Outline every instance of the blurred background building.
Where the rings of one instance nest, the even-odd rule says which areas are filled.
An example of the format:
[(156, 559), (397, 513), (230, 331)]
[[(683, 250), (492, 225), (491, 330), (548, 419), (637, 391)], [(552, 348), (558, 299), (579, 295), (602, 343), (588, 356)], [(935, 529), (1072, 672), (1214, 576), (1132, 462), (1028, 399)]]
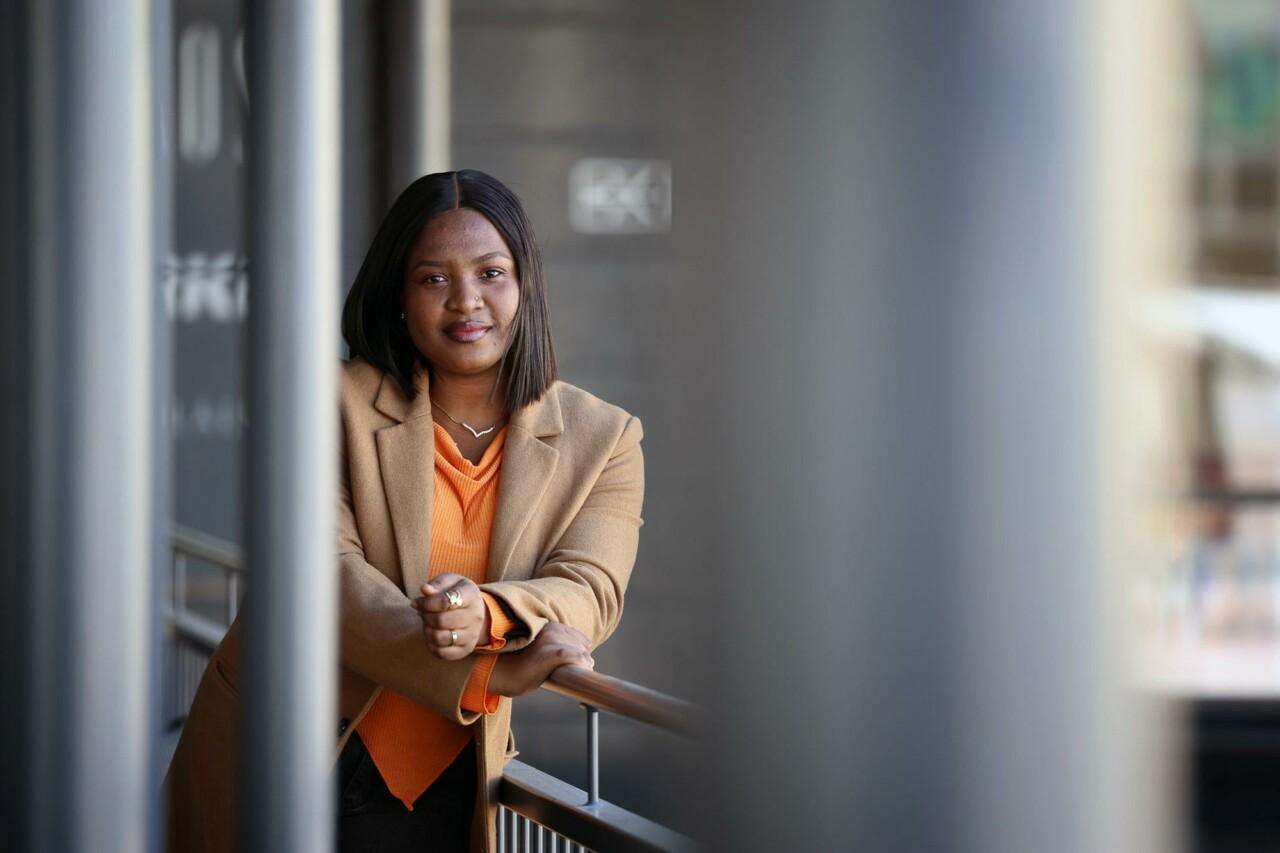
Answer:
[[(337, 280), (298, 284), (339, 306), (385, 208), (417, 174), (475, 167), (506, 181), (526, 202), (544, 251), (562, 376), (644, 419), (647, 523), (621, 629), (596, 658), (599, 671), (704, 704), (717, 724), (696, 743), (604, 715), (604, 798), (720, 850), (1274, 850), (1280, 842), (1280, 321), (1280, 5), (1266, 0), (1146, 0), (1136, 4), (878, 3), (676, 3), (617, 0), (425, 0), (391, 3), (293, 4), (299, 19), (330, 15), (338, 27), (339, 155)], [(256, 475), (246, 463), (246, 344), (253, 277), (248, 129), (256, 122), (246, 45), (252, 4), (177, 0), (173, 2), (9, 4), (3, 15), (6, 123), (3, 131), (6, 379), (4, 533), (14, 545), (6, 559), (4, 806), (18, 849), (86, 849), (84, 831), (53, 829), (60, 774), (82, 778), (70, 809), (86, 828), (120, 767), (146, 781), (124, 812), (145, 816), (143, 839), (122, 829), (98, 850), (154, 847), (158, 783), (204, 659), (166, 626), (170, 607), (216, 633), (255, 582), (218, 564), (246, 547), (246, 508)], [(95, 152), (76, 116), (92, 107), (80, 78), (96, 67), (76, 51), (137, 49), (156, 137), (151, 142), (154, 281), (143, 282), (157, 321), (146, 333), (154, 452), (131, 472), (154, 480), (141, 514), (156, 536), (145, 573), (96, 564), (80, 464), (60, 457), (121, 411), (83, 391), (91, 347), (61, 349), (63, 336), (118, 330), (87, 293), (133, 290), (78, 260), (52, 264), (98, 222), (74, 213), (94, 184)], [(131, 708), (146, 722), (145, 754), (133, 759), (65, 745), (86, 727), (99, 684), (83, 673), (95, 632), (63, 640), (59, 590), (72, 589), (71, 614), (93, 609), (89, 579), (110, 585), (127, 574), (149, 628)], [(585, 789), (581, 712), (561, 697), (541, 693), (516, 703), (520, 760)], [(112, 41), (118, 22), (141, 22), (142, 42)], [(171, 524), (198, 546), (172, 558)], [(100, 168), (114, 170), (125, 152), (104, 146)], [(76, 327), (53, 318), (86, 305)]]

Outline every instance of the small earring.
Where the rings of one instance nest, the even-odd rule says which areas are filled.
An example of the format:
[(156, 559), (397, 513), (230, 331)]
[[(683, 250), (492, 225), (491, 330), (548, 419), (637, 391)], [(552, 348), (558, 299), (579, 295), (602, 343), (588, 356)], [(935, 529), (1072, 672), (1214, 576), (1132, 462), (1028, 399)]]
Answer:
[(405, 319), (406, 314), (402, 312), (400, 315), (400, 319)]

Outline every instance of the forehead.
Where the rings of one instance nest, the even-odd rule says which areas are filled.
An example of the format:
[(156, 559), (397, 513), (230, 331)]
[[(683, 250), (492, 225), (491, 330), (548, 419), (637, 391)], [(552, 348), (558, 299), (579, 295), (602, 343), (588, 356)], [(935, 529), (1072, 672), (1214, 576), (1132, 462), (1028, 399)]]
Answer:
[(473, 209), (461, 208), (444, 213), (433, 218), (425, 224), (410, 250), (410, 263), (425, 259), (440, 261), (467, 261), (488, 253), (498, 251), (511, 255), (510, 249), (495, 226), (483, 215)]

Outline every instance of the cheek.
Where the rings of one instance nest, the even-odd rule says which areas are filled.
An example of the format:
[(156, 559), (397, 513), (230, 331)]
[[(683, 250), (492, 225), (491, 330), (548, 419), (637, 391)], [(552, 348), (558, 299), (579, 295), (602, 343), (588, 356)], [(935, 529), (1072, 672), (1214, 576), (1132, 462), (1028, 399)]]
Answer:
[(491, 309), (495, 317), (500, 317), (505, 328), (509, 328), (513, 325), (519, 308), (519, 287), (514, 285), (509, 287), (493, 301)]
[(416, 293), (407, 295), (404, 301), (404, 309), (411, 326), (416, 327), (424, 333), (439, 326), (441, 322), (442, 310), (439, 299), (433, 298), (434, 294), (422, 290)]

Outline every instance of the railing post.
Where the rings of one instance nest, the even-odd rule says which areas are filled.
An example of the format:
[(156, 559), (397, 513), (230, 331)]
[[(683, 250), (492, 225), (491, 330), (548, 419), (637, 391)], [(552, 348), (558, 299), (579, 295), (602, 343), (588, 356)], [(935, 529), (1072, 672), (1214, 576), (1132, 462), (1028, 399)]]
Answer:
[(228, 624), (234, 621), (237, 615), (239, 603), (239, 581), (237, 573), (233, 572), (226, 572), (227, 612), (227, 618)]
[(174, 611), (178, 613), (185, 611), (187, 598), (187, 556), (176, 552), (173, 556), (173, 572), (172, 603)]
[(582, 707), (587, 711), (588, 787), (588, 799), (586, 805), (591, 806), (600, 803), (599, 778), (599, 709), (591, 705), (583, 703)]

